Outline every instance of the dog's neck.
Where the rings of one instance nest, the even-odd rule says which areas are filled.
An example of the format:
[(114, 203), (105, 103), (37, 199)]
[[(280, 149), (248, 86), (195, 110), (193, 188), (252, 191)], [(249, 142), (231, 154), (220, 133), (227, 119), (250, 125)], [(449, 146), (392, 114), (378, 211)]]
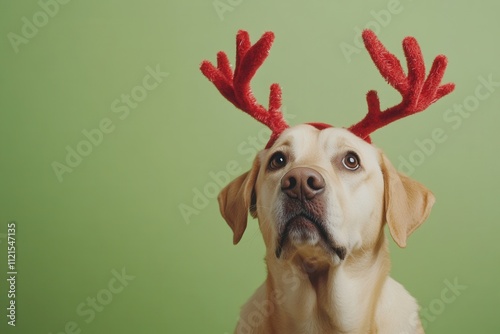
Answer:
[(384, 283), (389, 274), (390, 264), (386, 238), (381, 234), (375, 246), (369, 251), (363, 250), (350, 254), (338, 265), (322, 263), (315, 264), (297, 256), (284, 260), (277, 259), (274, 254), (266, 254), (266, 260), (268, 271), (268, 276), (266, 284), (267, 298), (274, 303), (274, 310), (269, 317), (269, 324), (275, 332), (284, 333), (323, 333), (333, 329), (339, 333), (366, 333), (375, 332), (374, 322), (375, 314), (375, 306)]

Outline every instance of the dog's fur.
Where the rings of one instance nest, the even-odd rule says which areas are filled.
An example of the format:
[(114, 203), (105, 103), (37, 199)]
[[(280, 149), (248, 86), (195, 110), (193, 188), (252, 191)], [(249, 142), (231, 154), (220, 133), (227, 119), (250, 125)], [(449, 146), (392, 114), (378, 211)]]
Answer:
[[(434, 201), (432, 193), (421, 184), (397, 172), (380, 150), (344, 129), (334, 128), (319, 130), (309, 125), (299, 125), (286, 130), (270, 148), (259, 152), (250, 171), (237, 178), (220, 192), (219, 201), (221, 213), (233, 231), (235, 244), (239, 242), (246, 228), (248, 212), (258, 219), (266, 248), (267, 279), (243, 307), (235, 333), (282, 333), (286, 334), (305, 333), (367, 333), (398, 334), (423, 333), (416, 302), (404, 288), (389, 276), (390, 262), (384, 228), (386, 223), (395, 242), (401, 247), (405, 247), (407, 238), (428, 216)], [(296, 168), (305, 168), (319, 174), (324, 180), (324, 188), (313, 198), (291, 198), (283, 189), (283, 177)], [(349, 151), (359, 156), (360, 166), (356, 171), (347, 169), (342, 161)], [(277, 168), (270, 168), (270, 160), (275, 152), (282, 152), (287, 163)]]

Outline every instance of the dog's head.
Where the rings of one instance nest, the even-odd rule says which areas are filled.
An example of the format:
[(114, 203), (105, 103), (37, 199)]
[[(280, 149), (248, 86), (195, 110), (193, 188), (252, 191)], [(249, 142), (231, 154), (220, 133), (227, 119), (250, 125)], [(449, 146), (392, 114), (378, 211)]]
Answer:
[(256, 157), (251, 170), (237, 178), (222, 190), (219, 196), (219, 204), (222, 215), (234, 232), (233, 240), (235, 244), (239, 242), (246, 228), (248, 212), (258, 220), (268, 252), (274, 252), (276, 257), (285, 259), (296, 254), (305, 257), (322, 257), (333, 263), (339, 263), (352, 252), (374, 246), (382, 235), (384, 223), (388, 224), (391, 235), (399, 247), (405, 247), (408, 236), (423, 223), (429, 214), (434, 201), (432, 193), (421, 184), (399, 173), (380, 150), (345, 129), (337, 128), (318, 129), (309, 125), (299, 125), (286, 130), (270, 148), (261, 151)]

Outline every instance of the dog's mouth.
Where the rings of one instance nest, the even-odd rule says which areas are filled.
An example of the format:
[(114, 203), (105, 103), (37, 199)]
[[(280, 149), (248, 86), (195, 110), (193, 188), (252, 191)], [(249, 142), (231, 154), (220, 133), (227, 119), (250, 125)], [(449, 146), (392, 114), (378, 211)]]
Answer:
[(286, 220), (278, 239), (278, 244), (275, 253), (277, 258), (281, 257), (283, 250), (289, 241), (290, 238), (298, 239), (305, 243), (312, 239), (317, 239), (318, 235), (321, 240), (320, 241), (328, 251), (338, 256), (342, 260), (344, 260), (346, 255), (346, 250), (344, 247), (340, 247), (336, 245), (333, 239), (327, 231), (322, 220), (315, 216), (302, 210), (301, 212)]

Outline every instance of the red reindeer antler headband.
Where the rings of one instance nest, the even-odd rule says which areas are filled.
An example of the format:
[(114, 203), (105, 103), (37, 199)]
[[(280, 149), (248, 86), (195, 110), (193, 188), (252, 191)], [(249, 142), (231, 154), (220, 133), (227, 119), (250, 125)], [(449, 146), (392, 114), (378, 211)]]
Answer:
[[(367, 93), (368, 114), (360, 121), (348, 128), (352, 133), (371, 143), (369, 135), (378, 129), (401, 118), (406, 117), (424, 110), (430, 105), (454, 90), (454, 83), (440, 84), (448, 62), (444, 55), (437, 56), (434, 60), (429, 75), (425, 78), (425, 66), (420, 48), (416, 40), (412, 37), (406, 37), (403, 41), (403, 48), (408, 67), (408, 75), (405, 74), (398, 59), (386, 49), (371, 30), (365, 30), (362, 35), (366, 49), (383, 77), (402, 95), (402, 101), (397, 105), (381, 111), (377, 92), (372, 90)], [(237, 107), (271, 129), (272, 135), (265, 148), (270, 147), (284, 130), (289, 127), (283, 117), (281, 110), (281, 87), (277, 84), (271, 85), (268, 109), (258, 103), (252, 93), (250, 86), (250, 82), (257, 70), (263, 63), (268, 55), (274, 39), (274, 33), (267, 32), (252, 46), (247, 31), (240, 30), (237, 35), (236, 66), (233, 74), (227, 55), (222, 51), (217, 54), (217, 67), (208, 61), (203, 61), (200, 68), (204, 75), (213, 83), (223, 96)], [(324, 123), (309, 123), (319, 129), (323, 129), (332, 126)]]

